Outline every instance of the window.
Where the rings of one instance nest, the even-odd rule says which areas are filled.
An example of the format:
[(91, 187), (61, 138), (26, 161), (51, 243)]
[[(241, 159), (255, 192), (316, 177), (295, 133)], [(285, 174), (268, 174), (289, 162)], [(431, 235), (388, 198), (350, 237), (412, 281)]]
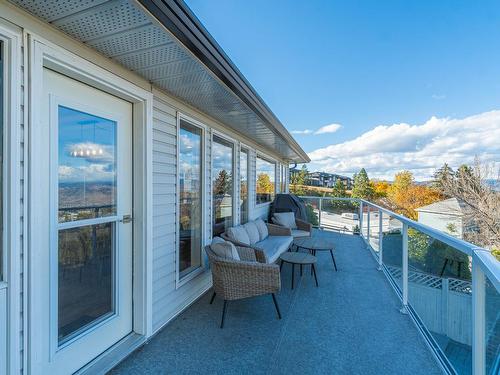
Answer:
[(260, 204), (270, 202), (274, 199), (276, 178), (275, 180), (276, 164), (258, 156), (256, 158), (256, 204)]
[[(4, 56), (3, 51), (3, 45), (0, 40), (0, 197), (2, 197), (2, 201), (0, 205), (0, 238), (3, 238), (3, 135), (4, 113), (3, 109), (4, 103), (4, 77), (3, 60)], [(4, 280), (4, 266), (3, 241), (0, 241), (0, 281)]]
[(248, 168), (249, 154), (247, 149), (241, 149), (240, 156), (240, 223), (243, 224), (248, 221)]
[(202, 154), (203, 146), (201, 129), (183, 120), (180, 121), (179, 142), (179, 218), (179, 277), (182, 278), (197, 268), (201, 266), (202, 230), (202, 163), (203, 163)]
[(217, 236), (221, 234), (233, 224), (233, 208), (234, 186), (233, 180), (234, 172), (234, 144), (217, 136), (213, 136), (212, 153), (212, 188), (213, 198), (212, 202), (213, 212), (213, 220), (212, 235)]

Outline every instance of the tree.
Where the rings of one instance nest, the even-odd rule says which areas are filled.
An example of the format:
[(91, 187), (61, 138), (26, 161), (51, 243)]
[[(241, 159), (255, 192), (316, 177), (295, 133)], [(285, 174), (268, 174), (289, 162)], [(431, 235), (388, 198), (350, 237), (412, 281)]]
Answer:
[(374, 192), (372, 187), (368, 176), (366, 171), (363, 167), (358, 173), (354, 175), (354, 185), (351, 196), (354, 198), (357, 198), (369, 200), (373, 198)]
[(305, 194), (305, 190), (303, 186), (306, 185), (307, 181), (307, 177), (309, 173), (306, 165), (304, 163), (299, 171), (295, 171), (291, 174), (291, 178), (290, 191), (295, 194), (299, 195), (303, 195)]
[(271, 193), (274, 191), (274, 187), (272, 183), (268, 174), (264, 173), (260, 173), (258, 176), (256, 189), (258, 194), (262, 194)]
[(388, 191), (390, 184), (386, 181), (372, 181), (371, 183), (374, 191), (374, 194), (375, 198), (382, 198), (387, 197)]
[(452, 168), (446, 163), (444, 163), (442, 167), (437, 170), (434, 174), (434, 179), (432, 185), (436, 190), (442, 191), (444, 186), (448, 181), (452, 180), (454, 176), (454, 172)]
[(347, 197), (347, 194), (345, 186), (343, 182), (339, 179), (337, 179), (337, 180), (334, 186), (333, 185), (332, 196), (335, 197), (339, 197), (344, 198), (342, 197)]
[(415, 209), (435, 202), (441, 200), (442, 196), (435, 188), (415, 184), (413, 174), (409, 171), (407, 170), (396, 173), (393, 184), (388, 188), (387, 195), (388, 204), (392, 210), (415, 220), (419, 217)]
[(491, 249), (500, 247), (500, 193), (492, 188), (486, 178), (496, 176), (496, 181), (497, 187), (500, 182), (500, 168), (496, 168), (492, 165), (484, 164), (477, 157), (473, 166), (461, 166), (457, 171), (452, 178), (444, 180), (441, 186), (445, 195), (457, 198), (463, 206), (463, 218), (465, 230), (464, 239), (477, 245)]
[(213, 187), (213, 191), (215, 195), (223, 195), (227, 193), (231, 193), (232, 185), (232, 179), (230, 174), (228, 174), (226, 170), (221, 170), (218, 175), (214, 183)]

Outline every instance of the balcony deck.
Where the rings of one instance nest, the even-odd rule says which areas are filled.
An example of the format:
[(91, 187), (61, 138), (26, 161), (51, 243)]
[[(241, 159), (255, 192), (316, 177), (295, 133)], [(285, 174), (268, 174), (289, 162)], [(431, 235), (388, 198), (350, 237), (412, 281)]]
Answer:
[(264, 296), (229, 303), (224, 330), (219, 328), (222, 304), (220, 299), (209, 305), (211, 290), (162, 330), (146, 345), (139, 349), (113, 370), (112, 374), (129, 374), (162, 373), (277, 374), (287, 373), (314, 374), (344, 373), (349, 374), (437, 374), (441, 372), (435, 360), (409, 317), (399, 312), (400, 302), (383, 274), (377, 270), (376, 262), (365, 247), (363, 240), (358, 236), (322, 231), (317, 235), (330, 236), (337, 245), (336, 256), (338, 272), (334, 271), (329, 253), (318, 254), (318, 274), (319, 288), (315, 287), (313, 278), (306, 271), (302, 279), (296, 277), (296, 288), (290, 290), (290, 265), (284, 265), (282, 272), (282, 290), (278, 296), (283, 319), (277, 320), (271, 296)]

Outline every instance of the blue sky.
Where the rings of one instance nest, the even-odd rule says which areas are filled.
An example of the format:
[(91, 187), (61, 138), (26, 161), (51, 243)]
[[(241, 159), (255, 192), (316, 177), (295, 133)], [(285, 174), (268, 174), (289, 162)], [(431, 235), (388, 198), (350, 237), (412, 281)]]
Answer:
[[(500, 162), (499, 146), (485, 139), (499, 135), (500, 123), (500, 59), (500, 2), (494, 1), (284, 1), (186, 0), (190, 7), (288, 129), (309, 134), (293, 134), (313, 159), (309, 169), (351, 174), (364, 165), (374, 177), (389, 178), (399, 169), (411, 169), (419, 179), (429, 178), (435, 168), (446, 161), (453, 165), (472, 161), (476, 154), (488, 162)], [(320, 127), (338, 123), (330, 129), (336, 131), (314, 134)], [(351, 153), (354, 145), (358, 152)], [(390, 150), (382, 151), (388, 145)]]

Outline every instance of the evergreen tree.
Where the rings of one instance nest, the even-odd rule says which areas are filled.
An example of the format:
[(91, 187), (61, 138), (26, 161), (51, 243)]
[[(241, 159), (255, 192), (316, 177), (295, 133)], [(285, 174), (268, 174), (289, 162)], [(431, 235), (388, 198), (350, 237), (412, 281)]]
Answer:
[(333, 187), (332, 196), (335, 197), (347, 197), (347, 194), (345, 186), (343, 182), (339, 179), (338, 178), (334, 186)]
[(366, 171), (363, 167), (358, 173), (354, 175), (354, 185), (351, 196), (354, 198), (366, 199), (369, 200), (373, 197), (374, 193), (373, 189)]
[(444, 190), (444, 186), (447, 186), (449, 182), (453, 180), (455, 174), (452, 168), (446, 163), (444, 163), (442, 167), (437, 170), (434, 174), (434, 179), (432, 184), (434, 188), (442, 192)]

